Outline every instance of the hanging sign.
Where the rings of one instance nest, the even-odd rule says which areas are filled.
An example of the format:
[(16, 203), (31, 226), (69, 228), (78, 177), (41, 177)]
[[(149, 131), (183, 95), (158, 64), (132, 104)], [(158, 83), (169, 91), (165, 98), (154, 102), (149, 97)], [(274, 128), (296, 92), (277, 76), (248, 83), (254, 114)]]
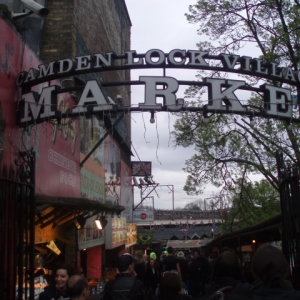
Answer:
[[(290, 89), (268, 84), (264, 84), (257, 87), (251, 86), (242, 80), (230, 80), (218, 78), (204, 78), (200, 81), (179, 81), (173, 77), (163, 76), (140, 76), (138, 81), (126, 82), (102, 82), (94, 80), (87, 81), (84, 85), (80, 86), (82, 93), (76, 105), (69, 107), (67, 111), (62, 112), (59, 108), (58, 95), (67, 91), (56, 85), (44, 87), (40, 94), (31, 90), (33, 86), (45, 81), (92, 72), (138, 68), (183, 68), (202, 69), (243, 74), (289, 84), (294, 87), (300, 83), (300, 71), (294, 71), (290, 68), (282, 68), (273, 63), (265, 64), (262, 60), (250, 57), (226, 54), (214, 56), (205, 51), (181, 50), (175, 49), (166, 54), (155, 48), (142, 55), (130, 50), (124, 55), (118, 56), (112, 52), (76, 57), (75, 61), (68, 59), (59, 60), (46, 64), (40, 65), (38, 69), (31, 69), (27, 72), (22, 72), (17, 76), (16, 85), (22, 87), (22, 95), (19, 101), (18, 114), (18, 123), (22, 127), (55, 119), (61, 120), (66, 118), (71, 123), (70, 119), (82, 115), (86, 116), (109, 112), (120, 112), (127, 113), (133, 111), (169, 111), (173, 112), (186, 111), (209, 113), (231, 113), (244, 115), (268, 117), (299, 122), (299, 118), (293, 118), (292, 111), (293, 105), (297, 105), (297, 100), (292, 95)], [(107, 97), (103, 91), (103, 86), (130, 85), (131, 84), (143, 85), (145, 90), (144, 101), (136, 107), (124, 106)], [(180, 85), (191, 85), (207, 87), (208, 93), (207, 103), (201, 107), (186, 106), (183, 99), (177, 98), (176, 94)], [(238, 99), (236, 92), (243, 90), (259, 93), (263, 98), (263, 104), (259, 111), (251, 110)], [(213, 61), (218, 61), (219, 65), (215, 66)], [(117, 60), (121, 60), (121, 63), (113, 64)], [(163, 103), (157, 102), (163, 97)]]
[(154, 211), (149, 209), (135, 209), (133, 212), (133, 222), (136, 223), (140, 223), (153, 222), (154, 220)]

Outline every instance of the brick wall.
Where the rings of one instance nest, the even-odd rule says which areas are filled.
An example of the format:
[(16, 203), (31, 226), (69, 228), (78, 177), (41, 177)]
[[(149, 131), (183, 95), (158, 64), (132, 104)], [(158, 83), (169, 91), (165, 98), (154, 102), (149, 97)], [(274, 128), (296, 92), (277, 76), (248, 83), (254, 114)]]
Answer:
[[(83, 55), (97, 53), (103, 53), (111, 51), (121, 54), (130, 49), (130, 32), (131, 24), (124, 0), (55, 0), (47, 0), (47, 7), (50, 11), (48, 15), (45, 19), (44, 29), (44, 33), (41, 45), (40, 57), (43, 61), (48, 62), (65, 58), (74, 58), (78, 55)], [(100, 76), (105, 81), (121, 81), (130, 79), (130, 70), (123, 71), (105, 72), (82, 76), (84, 80), (93, 79), (100, 80)], [(130, 105), (130, 86), (121, 86), (119, 87), (107, 88), (107, 92), (113, 100), (118, 95), (122, 95), (124, 101), (124, 105)], [(131, 133), (130, 122), (130, 116), (126, 116), (125, 121), (127, 132)], [(126, 138), (126, 142), (130, 147), (130, 133)]]
[(45, 19), (44, 26), (44, 32), (42, 40), (41, 47), (40, 56), (43, 61), (48, 62), (64, 58), (71, 58), (75, 57), (76, 33), (74, 25), (74, 1), (70, 0), (47, 0), (47, 8), (49, 9), (49, 13)]
[[(81, 51), (85, 48), (90, 53), (104, 53), (112, 51), (118, 54), (121, 54), (130, 49), (130, 35), (131, 23), (127, 13), (127, 11), (124, 0), (92, 0), (88, 1), (80, 0), (75, 0), (75, 26), (79, 37), (77, 40), (77, 55), (82, 55)], [(108, 92), (113, 100), (118, 95), (122, 95), (124, 103), (124, 105), (130, 105), (130, 87), (126, 86), (121, 86), (119, 87), (107, 88)], [(121, 81), (130, 79), (130, 70), (123, 71), (109, 72), (103, 72), (100, 74), (104, 82), (105, 81)], [(124, 122), (128, 132), (131, 133), (130, 122), (130, 116), (125, 116)], [(129, 133), (126, 138), (126, 143), (130, 146), (131, 135)], [(84, 42), (84, 45), (79, 44)]]

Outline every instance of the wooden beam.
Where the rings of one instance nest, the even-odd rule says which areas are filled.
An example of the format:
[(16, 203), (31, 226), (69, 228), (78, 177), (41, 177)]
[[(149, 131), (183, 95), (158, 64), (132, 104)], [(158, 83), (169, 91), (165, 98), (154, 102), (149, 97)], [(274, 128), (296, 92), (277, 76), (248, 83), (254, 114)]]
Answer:
[(45, 253), (43, 254), (48, 254), (48, 250), (42, 247), (35, 245), (35, 249), (39, 251), (40, 252)]
[(62, 238), (58, 236), (57, 235), (56, 239), (65, 244), (73, 246), (76, 246), (76, 243), (74, 241)]

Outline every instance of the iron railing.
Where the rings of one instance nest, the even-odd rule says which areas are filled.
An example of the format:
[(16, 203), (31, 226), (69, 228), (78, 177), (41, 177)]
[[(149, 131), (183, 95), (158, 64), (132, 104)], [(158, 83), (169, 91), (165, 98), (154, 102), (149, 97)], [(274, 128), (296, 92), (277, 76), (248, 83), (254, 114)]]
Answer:
[(35, 238), (34, 234), (35, 230), (34, 224), (35, 216), (34, 184), (35, 180), (34, 176), (35, 160), (35, 156), (33, 151), (19, 152), (19, 157), (15, 161), (15, 165), (7, 167), (6, 165), (0, 166), (0, 268), (1, 272), (0, 279), (0, 299), (7, 300), (15, 299), (19, 300), (24, 299), (34, 300), (34, 250)]
[(287, 165), (284, 161), (282, 153), (277, 153), (277, 167), (278, 173), (282, 221), (282, 249), (285, 256), (289, 263), (293, 282), (295, 288), (300, 290), (300, 221), (300, 181), (299, 170), (298, 166)]

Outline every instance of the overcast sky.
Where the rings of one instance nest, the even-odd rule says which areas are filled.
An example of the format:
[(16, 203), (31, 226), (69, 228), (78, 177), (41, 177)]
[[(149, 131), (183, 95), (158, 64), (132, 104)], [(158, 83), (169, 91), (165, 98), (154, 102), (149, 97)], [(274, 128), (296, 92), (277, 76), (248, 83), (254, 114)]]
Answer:
[[(185, 165), (186, 159), (190, 158), (194, 152), (192, 148), (174, 148), (174, 143), (170, 134), (173, 129), (175, 117), (166, 112), (156, 113), (156, 121), (153, 125), (149, 122), (150, 118), (150, 112), (132, 113), (132, 142), (134, 147), (133, 152), (136, 156), (131, 160), (136, 161), (152, 161), (152, 173), (154, 181), (158, 182), (161, 186), (156, 188), (157, 194), (153, 192), (148, 196), (154, 196), (154, 204), (155, 208), (159, 208), (172, 209), (172, 194), (170, 190), (174, 189), (174, 207), (183, 207), (186, 203), (191, 202), (197, 199), (203, 199), (211, 196), (216, 190), (208, 187), (203, 195), (199, 196), (188, 196), (183, 190), (187, 175), (182, 169)], [(184, 14), (188, 12), (188, 6), (197, 2), (192, 0), (125, 0), (132, 23), (131, 38), (131, 49), (137, 51), (137, 53), (144, 53), (151, 49), (160, 49), (167, 53), (174, 49), (196, 50), (196, 43), (201, 39), (197, 34), (197, 25), (189, 24)], [(196, 72), (192, 70), (166, 70), (166, 76), (171, 76), (179, 80), (195, 80), (195, 76)], [(132, 86), (132, 106), (144, 102), (144, 87)], [(131, 80), (138, 80), (139, 76), (157, 75), (162, 76), (162, 70), (133, 70), (131, 73)], [(139, 203), (141, 198), (139, 189), (135, 187), (135, 204)], [(181, 87), (177, 93), (177, 98), (183, 98), (185, 87)], [(150, 198), (143, 202), (148, 205), (152, 204), (152, 199)], [(149, 194), (146, 190), (143, 196)]]

